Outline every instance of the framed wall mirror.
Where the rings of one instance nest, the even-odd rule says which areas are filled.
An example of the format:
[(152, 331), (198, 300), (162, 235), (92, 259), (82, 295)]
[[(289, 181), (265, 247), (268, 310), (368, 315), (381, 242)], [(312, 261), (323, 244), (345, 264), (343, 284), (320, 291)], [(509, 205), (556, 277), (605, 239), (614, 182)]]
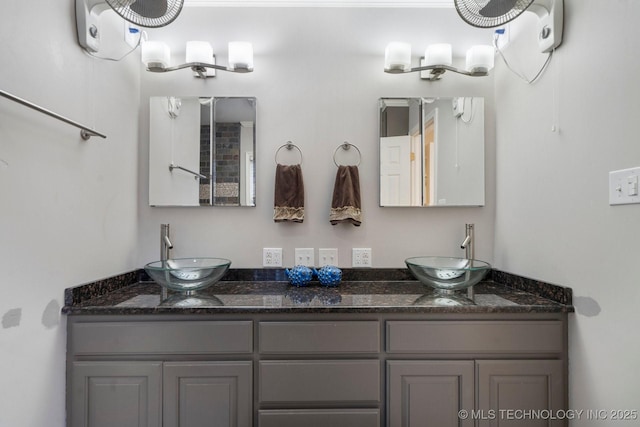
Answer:
[(256, 97), (196, 97), (159, 96), (150, 98), (149, 202), (151, 206), (256, 206), (256, 183), (255, 162), (256, 140)]
[(383, 98), (379, 99), (380, 129), (379, 133), (380, 179), (380, 207), (483, 206), (485, 202), (484, 157), (484, 97), (440, 97), (436, 98)]

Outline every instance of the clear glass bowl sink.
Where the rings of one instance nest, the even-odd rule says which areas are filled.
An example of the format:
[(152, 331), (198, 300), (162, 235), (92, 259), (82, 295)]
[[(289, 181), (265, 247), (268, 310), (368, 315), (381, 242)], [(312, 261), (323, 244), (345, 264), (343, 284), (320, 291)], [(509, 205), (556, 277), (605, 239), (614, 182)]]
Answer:
[(229, 268), (231, 261), (227, 259), (219, 258), (179, 258), (162, 261), (156, 261), (145, 265), (144, 269), (155, 282), (168, 289), (180, 292), (189, 292), (204, 289), (214, 284), (219, 281)]
[(428, 285), (442, 293), (447, 293), (468, 288), (480, 282), (491, 268), (489, 263), (475, 259), (471, 260), (463, 258), (445, 257), (424, 256), (405, 259), (405, 263), (411, 272), (421, 283)]

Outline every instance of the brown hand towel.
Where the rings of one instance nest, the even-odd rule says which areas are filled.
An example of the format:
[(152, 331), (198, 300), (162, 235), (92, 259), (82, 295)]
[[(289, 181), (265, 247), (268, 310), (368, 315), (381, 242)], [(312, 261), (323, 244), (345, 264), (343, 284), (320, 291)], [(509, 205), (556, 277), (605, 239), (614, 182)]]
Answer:
[(358, 166), (339, 166), (336, 176), (330, 214), (330, 223), (334, 225), (341, 222), (350, 222), (356, 226), (360, 226), (362, 219), (359, 177)]
[(301, 166), (299, 164), (295, 165), (285, 165), (277, 164), (275, 180), (274, 219), (275, 222), (284, 222), (289, 221), (302, 223), (304, 219), (304, 189)]

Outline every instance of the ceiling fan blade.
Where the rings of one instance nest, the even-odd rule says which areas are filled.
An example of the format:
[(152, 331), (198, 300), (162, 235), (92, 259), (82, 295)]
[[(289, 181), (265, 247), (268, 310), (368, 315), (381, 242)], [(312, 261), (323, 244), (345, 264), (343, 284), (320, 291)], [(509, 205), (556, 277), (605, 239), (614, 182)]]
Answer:
[(490, 0), (479, 12), (483, 17), (493, 18), (502, 16), (506, 14), (512, 10), (516, 4), (518, 0)]
[(133, 11), (144, 17), (149, 18), (160, 18), (164, 16), (167, 12), (167, 0), (136, 0), (130, 7)]

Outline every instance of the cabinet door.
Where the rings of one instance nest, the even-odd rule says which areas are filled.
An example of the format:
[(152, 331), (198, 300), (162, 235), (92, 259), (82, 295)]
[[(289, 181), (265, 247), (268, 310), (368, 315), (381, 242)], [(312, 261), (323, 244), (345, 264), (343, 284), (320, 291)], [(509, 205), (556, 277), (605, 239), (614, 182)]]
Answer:
[(161, 388), (162, 362), (74, 362), (72, 366), (72, 386), (70, 400), (70, 427), (161, 427)]
[(566, 409), (565, 397), (565, 388), (563, 370), (563, 362), (559, 360), (485, 360), (477, 362), (477, 388), (480, 418), (479, 426), (484, 427), (494, 427), (517, 426), (536, 427), (563, 426), (567, 425), (567, 420), (555, 419), (549, 415), (557, 414), (559, 410)]
[(459, 412), (464, 409), (470, 412), (474, 409), (474, 361), (387, 361), (388, 410), (388, 427), (466, 427), (473, 426), (473, 419), (460, 419)]
[(243, 362), (168, 362), (164, 364), (164, 427), (248, 427), (252, 425), (252, 361)]

